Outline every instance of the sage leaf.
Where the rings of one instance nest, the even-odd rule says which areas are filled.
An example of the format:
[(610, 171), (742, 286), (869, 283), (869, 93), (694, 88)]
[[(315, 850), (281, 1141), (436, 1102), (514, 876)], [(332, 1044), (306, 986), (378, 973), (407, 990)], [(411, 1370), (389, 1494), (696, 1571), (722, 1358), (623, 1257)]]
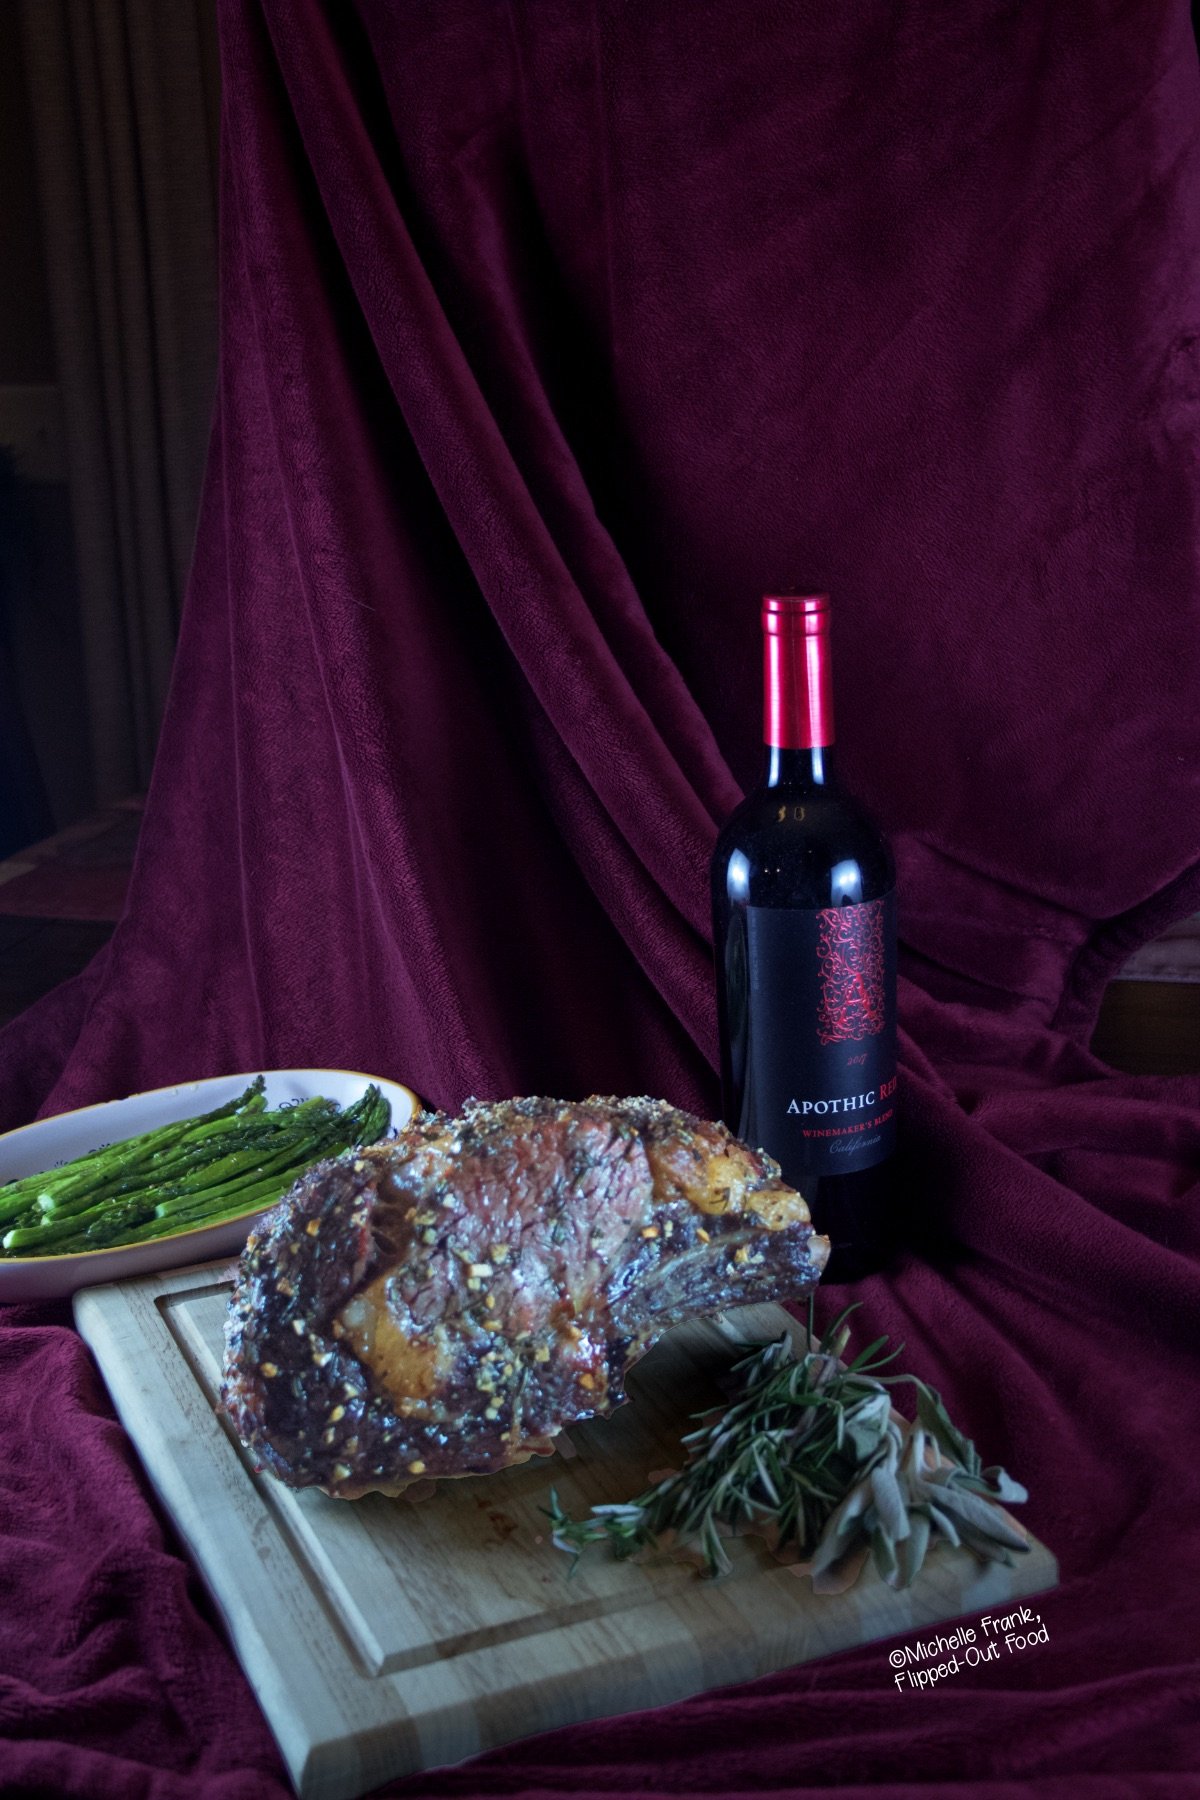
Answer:
[(948, 1540), (954, 1546), (958, 1546), (961, 1542), (957, 1527), (953, 1519), (945, 1513), (931, 1501), (927, 1503), (928, 1515), (931, 1521)]
[(978, 1534), (1015, 1550), (1024, 1551), (1028, 1549), (1027, 1540), (1006, 1519), (996, 1505), (950, 1482), (939, 1491), (938, 1506), (942, 1511), (951, 1513)]
[(898, 1542), (908, 1537), (910, 1530), (909, 1517), (896, 1476), (892, 1469), (886, 1463), (873, 1468), (869, 1477), (872, 1500), (881, 1526), (893, 1541)]
[(898, 1568), (894, 1545), (888, 1533), (878, 1526), (871, 1534), (871, 1547), (873, 1559), (878, 1570), (885, 1581), (892, 1585), (897, 1574)]
[(931, 1535), (931, 1521), (927, 1512), (916, 1510), (908, 1514), (909, 1530), (907, 1537), (900, 1545), (898, 1553), (898, 1568), (891, 1585), (906, 1588), (912, 1585), (923, 1566)]
[(845, 1433), (854, 1449), (860, 1462), (866, 1460), (876, 1448), (886, 1432), (890, 1415), (890, 1401), (885, 1391), (859, 1404), (846, 1418)]
[(943, 1451), (970, 1474), (976, 1475), (980, 1472), (981, 1462), (973, 1443), (957, 1430), (950, 1419), (939, 1394), (922, 1382), (916, 1381), (918, 1418)]
[(1029, 1496), (1024, 1486), (1016, 1481), (1001, 1467), (993, 1466), (982, 1471), (982, 1477), (995, 1497), (1001, 1502), (1013, 1504), (1026, 1502)]

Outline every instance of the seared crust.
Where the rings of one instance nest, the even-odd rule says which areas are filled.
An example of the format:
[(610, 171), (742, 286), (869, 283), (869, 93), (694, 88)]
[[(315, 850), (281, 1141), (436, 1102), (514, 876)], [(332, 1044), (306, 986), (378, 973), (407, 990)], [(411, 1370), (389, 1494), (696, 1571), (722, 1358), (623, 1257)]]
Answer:
[(750, 1301), (799, 1297), (815, 1284), (828, 1256), (828, 1240), (813, 1234), (806, 1205), (766, 1155), (740, 1144), (726, 1130), (648, 1098), (593, 1097), (581, 1104), (534, 1098), (491, 1104), (469, 1101), (460, 1117), (423, 1114), (392, 1142), (320, 1165), (298, 1183), (247, 1242), (227, 1320), (224, 1406), (244, 1442), (280, 1480), (352, 1498), (377, 1488), (391, 1493), (422, 1477), (485, 1473), (548, 1451), (565, 1423), (609, 1410), (624, 1399), (623, 1371), (665, 1328), (690, 1316)]

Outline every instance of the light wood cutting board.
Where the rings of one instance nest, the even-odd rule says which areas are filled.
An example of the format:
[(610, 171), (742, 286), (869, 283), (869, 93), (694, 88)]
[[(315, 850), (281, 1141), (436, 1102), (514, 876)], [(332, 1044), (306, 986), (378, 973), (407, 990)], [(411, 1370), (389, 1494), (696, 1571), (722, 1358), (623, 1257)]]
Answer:
[[(349, 1800), (396, 1776), (460, 1759), (523, 1736), (592, 1717), (653, 1707), (863, 1643), (1045, 1590), (1058, 1581), (1054, 1557), (1036, 1541), (1014, 1568), (979, 1564), (969, 1552), (939, 1547), (911, 1591), (894, 1592), (870, 1573), (845, 1595), (819, 1598), (752, 1539), (732, 1542), (733, 1574), (714, 1585), (674, 1562), (620, 1563), (593, 1549), (568, 1580), (569, 1560), (551, 1546), (542, 1509), (553, 1486), (571, 1513), (636, 1495), (651, 1470), (680, 1465), (679, 1438), (694, 1413), (720, 1398), (715, 1379), (735, 1358), (727, 1331), (701, 1320), (671, 1333), (630, 1375), (631, 1402), (608, 1420), (571, 1428), (572, 1457), (557, 1454), (496, 1476), (443, 1483), (424, 1504), (373, 1496), (353, 1504), (285, 1488), (253, 1467), (215, 1412), (230, 1271), (212, 1264), (80, 1292), (75, 1315), (151, 1479), (205, 1577), (298, 1790), (305, 1800)], [(777, 1307), (755, 1307), (733, 1316), (744, 1335), (759, 1339), (799, 1328)]]

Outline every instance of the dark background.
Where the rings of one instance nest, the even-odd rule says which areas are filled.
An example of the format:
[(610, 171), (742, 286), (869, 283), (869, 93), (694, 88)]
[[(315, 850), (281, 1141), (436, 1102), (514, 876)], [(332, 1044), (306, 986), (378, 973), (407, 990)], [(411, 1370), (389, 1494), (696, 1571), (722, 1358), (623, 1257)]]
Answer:
[(7, 854), (32, 838), (71, 823), (96, 802), (88, 755), (79, 614), (80, 602), (55, 346), (44, 257), (42, 223), (26, 81), (20, 8), (0, 6), (0, 173), (5, 195), (0, 211), (0, 264), (7, 272), (0, 286), (0, 516), (4, 522), (0, 547), (0, 620), (15, 682), (15, 694), (29, 738), (33, 757), (9, 776), (13, 784), (0, 811), (0, 854)]
[[(195, 523), (216, 373), (216, 151), (219, 110), (215, 0), (33, 0), (0, 6), (0, 406), (0, 857), (147, 786)], [(143, 640), (148, 617), (161, 641), (151, 654)]]

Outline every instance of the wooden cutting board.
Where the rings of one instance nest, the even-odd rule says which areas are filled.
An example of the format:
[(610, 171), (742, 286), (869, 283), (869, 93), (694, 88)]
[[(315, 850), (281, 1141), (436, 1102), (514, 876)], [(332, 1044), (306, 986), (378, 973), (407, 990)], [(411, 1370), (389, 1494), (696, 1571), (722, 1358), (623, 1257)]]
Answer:
[[(152, 1481), (203, 1573), (301, 1796), (348, 1800), (395, 1776), (455, 1761), (522, 1736), (593, 1717), (652, 1707), (964, 1613), (992, 1609), (1056, 1584), (1056, 1561), (1038, 1542), (1011, 1569), (941, 1546), (911, 1590), (896, 1593), (870, 1573), (845, 1595), (824, 1598), (772, 1560), (756, 1539), (732, 1542), (733, 1574), (714, 1585), (671, 1560), (622, 1564), (593, 1549), (568, 1580), (569, 1560), (551, 1546), (542, 1509), (553, 1486), (572, 1514), (640, 1492), (650, 1471), (680, 1464), (679, 1439), (693, 1413), (718, 1400), (717, 1377), (734, 1359), (728, 1327), (698, 1320), (670, 1334), (631, 1374), (631, 1402), (608, 1420), (571, 1428), (572, 1450), (490, 1477), (444, 1483), (423, 1503), (372, 1496), (354, 1504), (287, 1489), (254, 1469), (215, 1411), (230, 1270), (211, 1264), (80, 1292), (74, 1312)], [(761, 1340), (798, 1328), (780, 1308), (756, 1307), (731, 1316), (742, 1334)]]

